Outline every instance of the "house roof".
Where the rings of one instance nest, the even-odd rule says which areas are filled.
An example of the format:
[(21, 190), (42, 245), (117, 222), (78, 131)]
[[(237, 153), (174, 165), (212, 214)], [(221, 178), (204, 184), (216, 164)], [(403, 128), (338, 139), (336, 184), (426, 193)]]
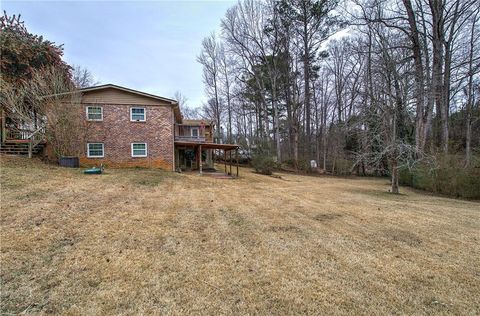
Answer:
[(79, 89), (80, 92), (87, 92), (100, 90), (104, 89), (111, 88), (131, 93), (155, 99), (173, 104), (178, 104), (178, 101), (171, 99), (151, 94), (136, 90), (116, 85), (112, 84), (103, 84), (105, 85), (101, 85), (83, 88)]

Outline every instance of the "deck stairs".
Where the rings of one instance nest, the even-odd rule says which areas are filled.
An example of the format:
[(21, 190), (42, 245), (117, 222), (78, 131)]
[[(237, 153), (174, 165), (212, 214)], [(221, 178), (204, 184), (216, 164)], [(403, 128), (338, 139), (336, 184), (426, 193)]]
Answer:
[[(12, 140), (6, 140), (5, 143), (0, 144), (0, 153), (4, 154), (13, 155), (23, 155), (28, 156), (29, 154), (29, 142)], [(38, 155), (42, 152), (45, 145), (45, 144), (46, 143), (42, 142), (33, 147), (32, 150), (32, 154), (33, 156)]]
[(32, 132), (26, 132), (16, 133), (20, 136), (13, 138), (8, 138), (3, 140), (0, 145), (0, 153), (4, 154), (15, 155), (27, 155), (30, 159), (35, 155), (42, 153), (46, 143), (45, 138), (45, 131), (44, 127), (41, 127), (36, 130)]

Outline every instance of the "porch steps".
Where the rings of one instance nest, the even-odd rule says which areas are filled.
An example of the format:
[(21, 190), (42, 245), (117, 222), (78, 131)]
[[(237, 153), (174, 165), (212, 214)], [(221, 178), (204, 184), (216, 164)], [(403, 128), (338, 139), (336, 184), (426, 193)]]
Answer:
[[(11, 142), (7, 141), (4, 143), (0, 144), (0, 153), (4, 154), (15, 155), (28, 155), (28, 149), (29, 147), (28, 142)], [(42, 152), (44, 147), (44, 143), (41, 143), (34, 147), (32, 151), (33, 155), (37, 155)]]

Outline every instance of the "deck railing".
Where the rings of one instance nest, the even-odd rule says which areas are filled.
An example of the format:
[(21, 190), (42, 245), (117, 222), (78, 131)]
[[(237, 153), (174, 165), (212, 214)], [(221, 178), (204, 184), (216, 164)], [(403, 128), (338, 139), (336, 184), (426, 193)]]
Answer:
[(207, 138), (199, 136), (198, 137), (190, 136), (180, 136), (176, 135), (175, 137), (175, 141), (179, 141), (196, 142), (205, 142)]
[(33, 131), (29, 129), (9, 128), (7, 128), (6, 131), (6, 139), (9, 140), (27, 140), (28, 138), (34, 131)]
[(5, 134), (5, 142), (11, 142), (28, 143), (28, 155), (31, 159), (33, 155), (33, 150), (41, 143), (45, 141), (45, 127), (40, 127), (35, 130), (14, 128), (10, 128), (6, 129)]
[(33, 149), (43, 141), (45, 140), (45, 127), (41, 127), (39, 128), (29, 135), (27, 137), (29, 148), (28, 154), (29, 158), (32, 158), (33, 153)]

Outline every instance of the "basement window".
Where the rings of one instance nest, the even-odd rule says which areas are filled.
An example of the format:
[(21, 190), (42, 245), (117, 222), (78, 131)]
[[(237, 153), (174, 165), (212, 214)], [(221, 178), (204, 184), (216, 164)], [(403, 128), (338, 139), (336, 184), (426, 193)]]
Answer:
[(132, 157), (147, 157), (147, 144), (145, 143), (132, 143), (131, 146), (131, 153)]
[(103, 119), (103, 108), (99, 106), (88, 106), (86, 109), (87, 116), (87, 120), (92, 121), (102, 121)]
[(103, 158), (104, 156), (104, 144), (102, 143), (88, 143), (87, 146), (87, 157), (90, 158)]
[(145, 108), (136, 107), (132, 107), (131, 109), (130, 107), (130, 115), (131, 121), (146, 121), (146, 112)]

